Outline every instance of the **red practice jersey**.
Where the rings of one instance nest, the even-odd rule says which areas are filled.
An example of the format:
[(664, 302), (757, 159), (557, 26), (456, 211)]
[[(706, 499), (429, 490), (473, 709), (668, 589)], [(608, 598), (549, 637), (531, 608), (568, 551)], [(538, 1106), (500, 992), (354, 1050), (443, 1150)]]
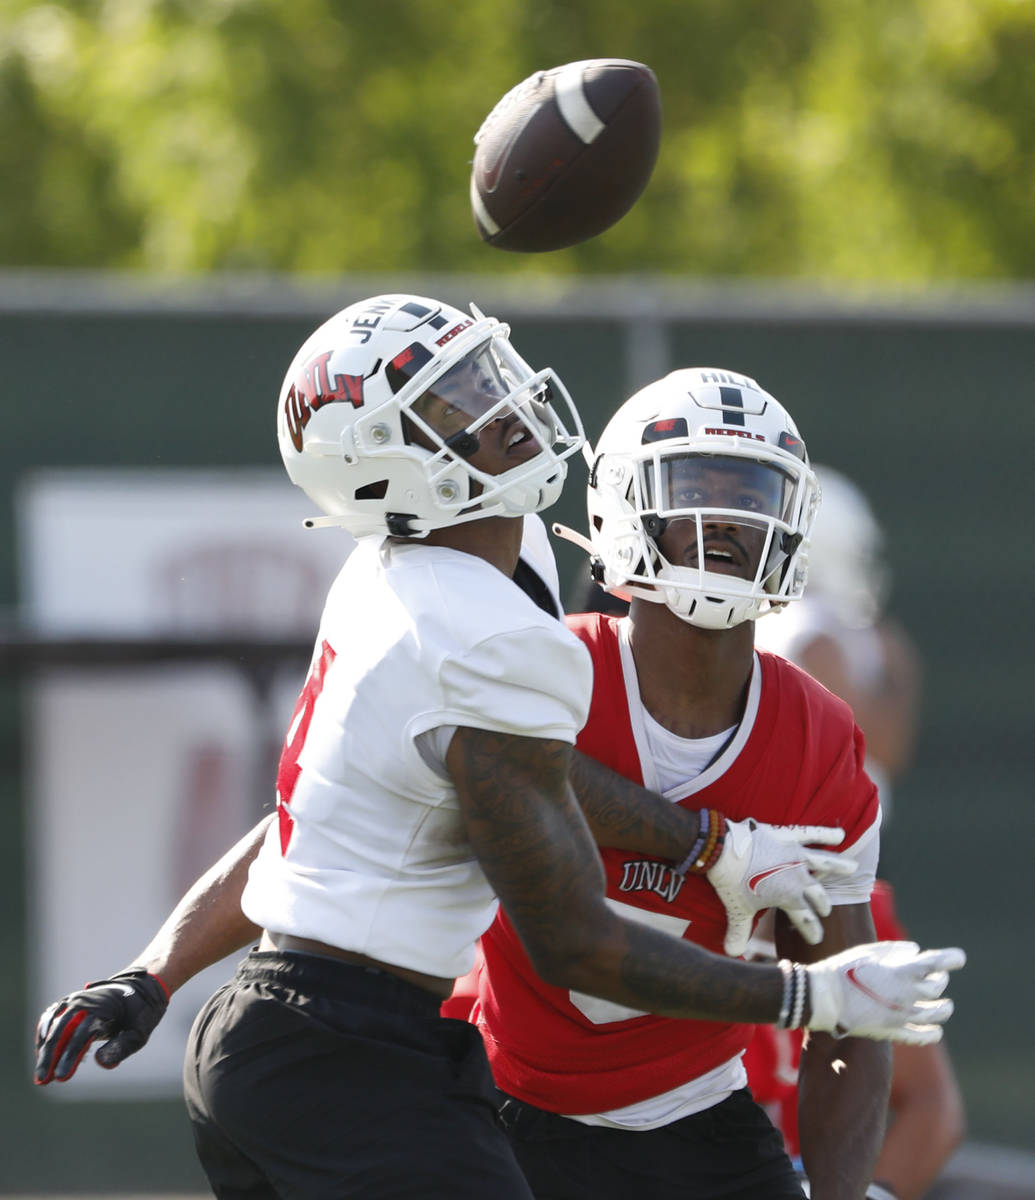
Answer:
[[(543, 983), (535, 973), (511, 924), (502, 912), (482, 940), (485, 964), (479, 975), (477, 1018), (499, 1087), (534, 1106), (562, 1114), (602, 1113), (637, 1103), (693, 1081), (743, 1052), (754, 1027), (717, 1022), (693, 1022), (639, 1013)], [(878, 820), (877, 792), (862, 768), (864, 744), (847, 705), (785, 659), (759, 652), (749, 702), (739, 731), (716, 761), (672, 800), (694, 808), (713, 807), (735, 820), (751, 817), (775, 824), (819, 824), (842, 827), (847, 835), (839, 850), (849, 850)], [(606, 872), (608, 902), (621, 912), (721, 954), (726, 922), (723, 906), (705, 878), (675, 876), (668, 862), (607, 848), (601, 852)], [(618, 620), (596, 614), (568, 617), (568, 626), (587, 645), (593, 659), (594, 683), (590, 714), (576, 748), (639, 784), (645, 779), (628, 706), (640, 704), (635, 687), (628, 689), (619, 642)]]

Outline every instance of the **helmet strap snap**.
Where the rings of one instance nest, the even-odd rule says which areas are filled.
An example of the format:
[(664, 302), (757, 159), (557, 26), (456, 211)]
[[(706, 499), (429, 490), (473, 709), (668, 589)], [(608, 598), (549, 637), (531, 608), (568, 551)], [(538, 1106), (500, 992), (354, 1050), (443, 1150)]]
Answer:
[(415, 514), (393, 513), (386, 513), (386, 525), (391, 536), (410, 537), (415, 536), (416, 532), (411, 523), (416, 518)]

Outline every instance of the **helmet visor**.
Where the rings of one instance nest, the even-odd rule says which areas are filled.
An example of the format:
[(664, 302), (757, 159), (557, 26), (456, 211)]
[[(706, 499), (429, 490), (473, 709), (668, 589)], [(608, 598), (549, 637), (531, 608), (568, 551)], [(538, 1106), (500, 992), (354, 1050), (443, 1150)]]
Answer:
[(549, 400), (547, 383), (537, 379), (533, 388), (528, 386), (528, 372), (504, 339), (493, 339), (472, 351), (454, 364), (408, 405), (408, 413), (445, 443), (465, 432), (477, 430), (492, 421), (515, 412), (524, 419), (542, 446), (553, 440), (554, 431), (545, 402)]
[(791, 474), (776, 465), (741, 456), (684, 453), (663, 457), (659, 455), (645, 464), (644, 481), (646, 508), (668, 517), (691, 512), (725, 517), (768, 518), (786, 526), (792, 521), (798, 483)]

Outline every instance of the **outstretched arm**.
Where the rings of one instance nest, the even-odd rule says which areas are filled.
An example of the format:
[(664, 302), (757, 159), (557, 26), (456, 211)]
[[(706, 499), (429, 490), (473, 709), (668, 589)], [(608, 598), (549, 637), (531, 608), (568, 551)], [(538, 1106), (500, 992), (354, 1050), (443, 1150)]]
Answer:
[(569, 783), (570, 747), (564, 742), (515, 736), (458, 727), (445, 760), (455, 785), (469, 841), (539, 975), (547, 982), (659, 1015), (753, 1023), (801, 1024), (879, 1039), (936, 1040), (952, 1003), (938, 999), (948, 982), (948, 971), (964, 965), (961, 951), (932, 951), (921, 955), (914, 943), (888, 942), (855, 950), (810, 966), (768, 966), (712, 954), (691, 943), (618, 916), (605, 904), (601, 861)]
[(470, 842), (538, 973), (545, 981), (660, 1015), (761, 1023), (776, 1021), (781, 1007), (784, 981), (779, 967), (746, 963), (713, 955), (690, 943), (616, 916), (604, 902), (604, 876), (599, 855), (568, 781), (571, 747), (563, 742), (525, 738), (460, 727), (451, 742), (445, 763), (457, 788)]
[(196, 974), (247, 944), (259, 931), (241, 912), (240, 901), (250, 864), (254, 860), (272, 817), (259, 823), (191, 887), (144, 950), (127, 967), (110, 978), (93, 983), (48, 1007), (37, 1025), (35, 1079), (37, 1085), (70, 1079), (93, 1041), (104, 1041), (96, 1056), (101, 1066), (112, 1068), (144, 1045), (164, 1014), (171, 995)]

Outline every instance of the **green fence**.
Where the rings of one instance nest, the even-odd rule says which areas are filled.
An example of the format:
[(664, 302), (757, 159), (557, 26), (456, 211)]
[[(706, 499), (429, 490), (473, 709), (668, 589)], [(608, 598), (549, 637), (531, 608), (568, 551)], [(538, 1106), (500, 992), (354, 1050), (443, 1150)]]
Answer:
[[(13, 498), (20, 477), (42, 466), (225, 467), (277, 464), (272, 411), (281, 376), (302, 338), (322, 317), (358, 296), (399, 288), (479, 305), (513, 322), (515, 343), (534, 364), (555, 366), (566, 378), (593, 438), (631, 386), (681, 364), (724, 366), (755, 377), (792, 409), (815, 461), (838, 465), (867, 489), (888, 535), (894, 575), (894, 607), (919, 644), (926, 680), (922, 733), (915, 766), (900, 786), (883, 866), (897, 886), (901, 913), (918, 941), (965, 946), (970, 965), (952, 984), (957, 1007), (948, 1038), (966, 1094), (972, 1139), (1030, 1150), (1035, 1113), (1031, 1084), (1035, 1039), (1026, 999), (1035, 988), (1028, 921), (1035, 908), (1035, 874), (1029, 866), (1035, 837), (1028, 699), (1034, 657), (1030, 598), (1035, 568), (1029, 525), (1035, 425), (1035, 305), (1029, 292), (899, 301), (810, 295), (800, 292), (596, 281), (590, 289), (534, 281), (498, 290), (483, 280), (355, 280), (307, 288), (273, 280), (217, 280), (165, 290), (103, 278), (0, 278), (0, 346), (6, 386), (0, 498), (0, 603), (14, 611), (19, 596)], [(0, 981), (0, 1115), (6, 1135), (0, 1191), (115, 1191), (201, 1188), (179, 1104), (63, 1104), (30, 1087), (30, 1013), (24, 982), (27, 943), (19, 690), (13, 677), (0, 690), (0, 786), (9, 832), (0, 845), (6, 971)], [(583, 528), (581, 468), (553, 517)], [(577, 550), (558, 547), (563, 584), (570, 595), (582, 568)], [(102, 916), (85, 895), (74, 920), (85, 940)]]

